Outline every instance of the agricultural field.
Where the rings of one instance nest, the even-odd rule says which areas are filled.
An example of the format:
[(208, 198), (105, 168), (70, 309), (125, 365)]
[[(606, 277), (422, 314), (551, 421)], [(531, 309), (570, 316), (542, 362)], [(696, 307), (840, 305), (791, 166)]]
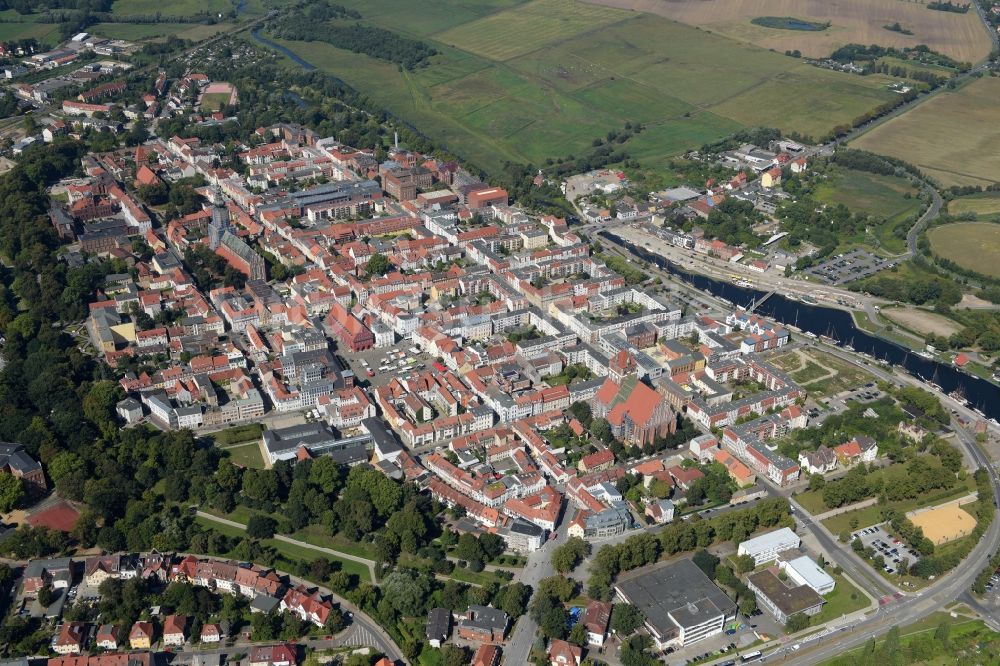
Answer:
[(124, 16), (135, 15), (190, 16), (207, 12), (220, 13), (233, 10), (236, 3), (231, 0), (171, 0), (167, 3), (160, 0), (116, 0), (112, 7), (113, 13)]
[[(428, 41), (441, 52), (426, 68), (402, 72), (394, 64), (336, 48), (326, 43), (277, 41), (322, 70), (339, 77), (451, 151), (484, 169), (497, 169), (504, 161), (533, 162), (587, 152), (595, 138), (621, 129), (626, 122), (641, 122), (646, 129), (627, 143), (624, 150), (647, 166), (749, 126), (767, 125), (816, 137), (893, 98), (887, 76), (856, 77), (811, 67), (799, 61), (654, 16), (590, 6), (571, 0), (532, 0), (521, 5), (511, 0), (442, 0), (426, 6), (394, 0), (347, 0), (368, 22)], [(449, 8), (445, 29), (435, 32), (425, 13), (442, 11), (441, 6)]]
[(977, 194), (958, 198), (949, 202), (947, 209), (949, 214), (956, 215), (967, 213), (973, 213), (982, 218), (994, 218), (1000, 215), (1000, 193), (990, 192)]
[[(599, 5), (652, 13), (734, 39), (777, 51), (796, 50), (809, 57), (825, 57), (847, 43), (872, 44), (895, 47), (912, 47), (922, 43), (959, 61), (976, 62), (986, 57), (991, 49), (991, 40), (973, 11), (963, 14), (928, 10), (924, 4), (897, 0), (843, 0), (833, 3), (826, 0), (585, 0)], [(753, 24), (751, 20), (766, 17), (785, 17), (807, 23), (831, 24), (826, 30), (818, 31), (772, 28)], [(908, 35), (887, 30), (883, 26), (897, 22), (914, 34)]]
[(220, 23), (212, 25), (183, 23), (151, 23), (147, 24), (113, 23), (101, 23), (93, 26), (89, 29), (93, 34), (110, 39), (118, 39), (137, 42), (160, 40), (172, 35), (193, 41), (199, 41), (231, 29), (234, 25), (227, 23)]
[(904, 328), (924, 336), (931, 334), (945, 337), (949, 337), (962, 329), (962, 325), (942, 315), (917, 308), (882, 308), (881, 315)]
[(963, 222), (938, 226), (931, 229), (928, 233), (932, 251), (939, 256), (952, 261), (962, 267), (990, 277), (1000, 277), (1000, 224), (985, 222)]
[(850, 144), (854, 147), (899, 158), (915, 165), (943, 186), (964, 185), (988, 185), (1000, 181), (1000, 153), (995, 148), (1000, 140), (1000, 107), (995, 103), (1000, 96), (1000, 80), (986, 76), (954, 91), (943, 92), (911, 110), (878, 126)]
[(22, 22), (0, 23), (0, 41), (34, 39), (45, 46), (55, 46), (61, 39), (58, 23), (41, 23), (26, 21)]

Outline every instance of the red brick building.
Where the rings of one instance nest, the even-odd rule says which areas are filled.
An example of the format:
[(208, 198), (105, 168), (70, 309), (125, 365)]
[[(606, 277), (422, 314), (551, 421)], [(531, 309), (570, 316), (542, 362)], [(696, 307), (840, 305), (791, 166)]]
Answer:
[(374, 333), (355, 317), (342, 305), (338, 302), (334, 301), (327, 316), (326, 321), (332, 332), (341, 342), (355, 352), (365, 350), (374, 346), (375, 342)]

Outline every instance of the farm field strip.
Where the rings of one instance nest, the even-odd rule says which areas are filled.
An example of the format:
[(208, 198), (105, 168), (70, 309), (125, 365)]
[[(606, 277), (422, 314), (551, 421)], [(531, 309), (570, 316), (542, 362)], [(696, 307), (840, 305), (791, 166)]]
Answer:
[(1000, 80), (986, 77), (972, 82), (953, 92), (943, 92), (907, 112), (876, 127), (850, 144), (854, 147), (899, 158), (917, 166), (944, 186), (961, 185), (987, 185), (1000, 181), (1000, 153), (995, 149), (1000, 143), (1000, 108), (995, 101), (1000, 98)]
[(1000, 224), (987, 222), (961, 222), (935, 227), (927, 233), (934, 253), (967, 269), (992, 277), (1000, 277)]
[[(778, 51), (797, 50), (810, 57), (825, 57), (847, 43), (877, 44), (902, 48), (924, 44), (959, 61), (976, 62), (987, 56), (993, 44), (974, 12), (962, 14), (929, 10), (924, 3), (904, 2), (900, 0), (841, 0), (835, 3), (824, 0), (583, 0), (588, 3), (655, 14), (693, 26), (697, 26), (739, 41)], [(752, 24), (752, 18), (773, 17), (789, 17), (817, 23), (830, 23), (830, 27), (819, 32), (770, 28)], [(914, 34), (909, 35), (887, 30), (883, 26), (897, 22)]]

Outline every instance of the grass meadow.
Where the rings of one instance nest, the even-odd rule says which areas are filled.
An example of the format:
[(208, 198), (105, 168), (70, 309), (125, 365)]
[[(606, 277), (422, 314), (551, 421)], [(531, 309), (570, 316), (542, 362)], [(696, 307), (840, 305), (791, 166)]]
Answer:
[(347, 5), (356, 7), (368, 22), (431, 42), (441, 52), (428, 67), (412, 71), (401, 70), (393, 64), (319, 43), (279, 41), (309, 62), (358, 89), (445, 148), (490, 171), (508, 161), (542, 163), (546, 159), (586, 153), (594, 139), (631, 122), (641, 122), (647, 129), (627, 144), (625, 149), (647, 167), (748, 126), (766, 125), (818, 136), (892, 98), (887, 77), (856, 77), (811, 67), (801, 61), (654, 16), (589, 5), (572, 0), (487, 0), (442, 0), (432, 3), (407, 3), (402, 0), (346, 0)]
[(1000, 224), (987, 222), (964, 222), (936, 226), (928, 232), (932, 250), (937, 255), (950, 260), (962, 267), (990, 277), (1000, 277)]

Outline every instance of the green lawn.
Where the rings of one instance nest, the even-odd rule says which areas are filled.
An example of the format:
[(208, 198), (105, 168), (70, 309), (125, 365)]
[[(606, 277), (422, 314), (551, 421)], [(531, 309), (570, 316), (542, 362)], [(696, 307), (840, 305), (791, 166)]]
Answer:
[(257, 469), (265, 469), (264, 461), (260, 451), (260, 445), (256, 442), (249, 442), (249, 443), (233, 446), (225, 449), (229, 456), (230, 461), (241, 467)]
[(375, 560), (376, 555), (373, 547), (366, 543), (357, 543), (339, 536), (327, 534), (320, 526), (307, 526), (307, 527), (291, 535), (292, 537), (314, 545), (324, 547), (366, 559)]
[(816, 380), (820, 378), (825, 377), (831, 373), (828, 370), (811, 361), (807, 361), (804, 367), (792, 373), (792, 378), (800, 384)]
[(833, 395), (848, 389), (857, 387), (875, 380), (874, 376), (856, 366), (825, 352), (811, 350), (807, 353), (825, 367), (836, 371), (835, 375), (826, 379), (820, 379), (811, 383), (806, 387), (809, 394), (815, 397)]
[[(883, 506), (877, 504), (857, 510), (842, 513), (822, 521), (824, 525), (836, 536), (843, 530), (861, 529), (876, 524), (881, 521), (881, 514), (884, 509), (894, 509), (900, 512), (905, 513), (927, 505), (928, 498), (923, 497), (895, 502), (890, 502)], [(941, 504), (952, 499), (966, 495), (975, 490), (975, 484), (970, 476), (964, 481), (960, 481), (951, 491), (943, 492), (940, 495), (936, 494), (931, 498), (934, 505)], [(899, 468), (891, 473), (904, 473), (906, 469), (899, 465), (893, 465), (889, 469)], [(851, 528), (850, 523), (852, 518), (856, 518), (858, 523), (856, 528)]]
[(842, 575), (830, 572), (831, 576), (835, 579), (836, 585), (833, 591), (823, 596), (826, 601), (820, 613), (812, 618), (811, 624), (818, 625), (839, 617), (868, 607), (871, 602), (862, 592)]
[(224, 106), (228, 104), (231, 98), (231, 94), (227, 92), (225, 93), (212, 93), (203, 95), (201, 103), (201, 109), (204, 111), (208, 111), (213, 112), (221, 110)]
[(624, 146), (628, 153), (649, 165), (747, 126), (766, 125), (818, 136), (891, 98), (884, 76), (856, 77), (811, 67), (796, 60), (657, 17), (566, 0), (488, 0), (443, 0), (433, 3), (408, 3), (403, 0), (347, 0), (346, 4), (358, 8), (366, 21), (426, 40), (442, 52), (425, 68), (402, 72), (396, 65), (321, 43), (279, 41), (322, 70), (335, 75), (432, 138), (438, 144), (483, 168), (494, 169), (506, 160), (541, 164), (545, 159), (588, 152), (594, 139), (637, 120), (647, 129)]
[(812, 515), (820, 514), (828, 510), (822, 498), (822, 492), (810, 491), (805, 491), (794, 496), (795, 501), (797, 502)]
[(219, 431), (210, 435), (218, 446), (226, 446), (260, 440), (263, 430), (263, 426), (257, 422), (243, 425), (233, 426), (224, 430)]
[[(262, 543), (275, 548), (279, 555), (279, 559), (290, 565), (303, 561), (310, 561), (320, 558), (328, 559), (339, 563), (343, 571), (357, 576), (361, 582), (371, 582), (371, 577), (368, 567), (360, 563), (340, 558), (305, 546), (301, 546), (274, 539), (263, 539)], [(198, 516), (195, 520), (204, 527), (212, 529), (231, 537), (246, 537), (246, 532), (241, 529), (217, 522), (209, 518)], [(279, 564), (278, 567), (284, 569), (290, 569), (290, 566), (283, 566)]]
[(40, 43), (50, 47), (56, 45), (60, 40), (59, 23), (38, 23), (25, 21), (27, 22), (0, 23), (0, 41), (35, 39)]

